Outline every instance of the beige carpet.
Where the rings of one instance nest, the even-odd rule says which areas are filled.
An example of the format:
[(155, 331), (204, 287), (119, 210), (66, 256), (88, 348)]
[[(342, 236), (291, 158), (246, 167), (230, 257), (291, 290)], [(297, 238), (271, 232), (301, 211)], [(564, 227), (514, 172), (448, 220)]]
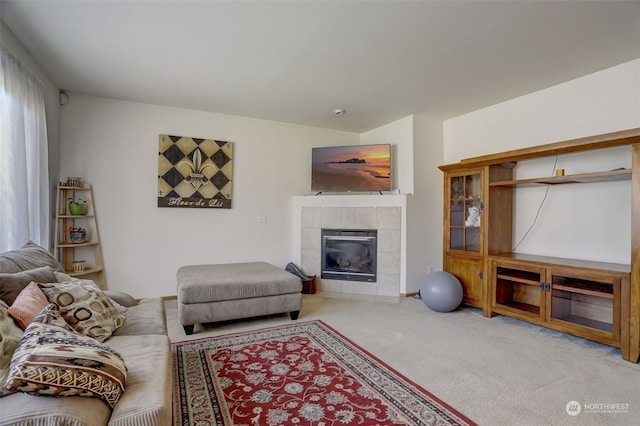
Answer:
[[(429, 391), (480, 425), (598, 425), (640, 425), (640, 365), (622, 360), (619, 350), (505, 317), (484, 318), (479, 310), (467, 308), (450, 313), (435, 313), (416, 298), (404, 298), (398, 303), (377, 302), (354, 299), (325, 298), (317, 294), (304, 296), (300, 320), (320, 319), (392, 367)], [(279, 315), (255, 319), (197, 326), (193, 335), (187, 337), (177, 319), (177, 302), (172, 300), (166, 303), (170, 339), (175, 342), (287, 323), (291, 321), (288, 315)], [(575, 416), (567, 415), (566, 406), (571, 400), (580, 403), (581, 412)]]

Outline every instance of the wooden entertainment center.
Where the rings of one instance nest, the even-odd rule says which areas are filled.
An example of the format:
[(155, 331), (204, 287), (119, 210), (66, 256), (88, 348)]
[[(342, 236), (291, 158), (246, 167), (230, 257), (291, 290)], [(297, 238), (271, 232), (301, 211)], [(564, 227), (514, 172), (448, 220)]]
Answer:
[[(627, 130), (465, 159), (459, 163), (439, 166), (444, 173), (444, 270), (456, 276), (463, 285), (464, 295), (463, 303), (482, 309), (484, 316), (506, 315), (620, 348), (623, 359), (637, 364), (640, 354), (640, 128)], [(540, 185), (583, 184), (631, 179), (631, 264), (627, 265), (513, 253), (514, 188), (522, 186)], [(609, 148), (631, 146), (631, 169), (626, 169), (517, 180), (513, 178), (513, 169), (518, 162), (543, 157)], [(469, 208), (476, 208), (481, 212), (479, 224), (468, 219)]]

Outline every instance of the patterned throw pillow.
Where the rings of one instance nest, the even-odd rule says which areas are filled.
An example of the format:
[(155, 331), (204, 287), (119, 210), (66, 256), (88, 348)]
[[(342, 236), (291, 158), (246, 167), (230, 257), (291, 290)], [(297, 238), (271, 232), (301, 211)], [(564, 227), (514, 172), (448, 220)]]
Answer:
[(72, 280), (67, 282), (38, 284), (50, 302), (57, 305), (62, 316), (73, 329), (81, 334), (89, 336), (103, 342), (111, 336), (113, 332), (125, 324), (126, 317), (116, 309), (113, 303), (92, 281), (82, 280)]
[[(54, 275), (57, 282), (61, 283), (66, 282), (72, 282), (89, 285), (96, 289), (96, 291), (102, 291), (98, 285), (92, 280), (82, 279), (70, 276), (62, 272), (54, 271)], [(111, 302), (117, 310), (121, 313), (127, 312), (127, 308), (118, 303), (111, 295), (110, 293), (117, 295), (121, 292), (116, 292), (112, 291), (106, 292), (103, 291), (103, 294), (109, 298)], [(131, 306), (136, 304), (134, 298), (134, 302)], [(126, 294), (125, 292), (120, 294)]]
[(24, 330), (40, 311), (49, 304), (48, 299), (39, 287), (37, 283), (32, 282), (21, 291), (13, 304), (8, 309), (9, 314), (13, 317), (20, 327)]
[(49, 304), (28, 326), (12, 357), (8, 376), (5, 385), (10, 390), (40, 395), (57, 396), (79, 396), (99, 398), (113, 408), (124, 391), (127, 377), (127, 369), (123, 359), (116, 351), (92, 338), (75, 333), (60, 315), (55, 304)]
[(11, 392), (7, 390), (2, 386), (8, 374), (10, 361), (19, 341), (23, 334), (23, 330), (15, 323), (13, 319), (8, 313), (8, 307), (6, 303), (0, 300), (0, 397), (10, 394)]

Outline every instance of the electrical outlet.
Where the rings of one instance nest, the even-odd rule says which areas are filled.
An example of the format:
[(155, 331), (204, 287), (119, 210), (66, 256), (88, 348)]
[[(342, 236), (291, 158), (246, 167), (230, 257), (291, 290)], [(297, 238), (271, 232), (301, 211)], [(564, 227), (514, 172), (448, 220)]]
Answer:
[(259, 215), (257, 219), (257, 222), (260, 223), (267, 223), (267, 216), (261, 215)]

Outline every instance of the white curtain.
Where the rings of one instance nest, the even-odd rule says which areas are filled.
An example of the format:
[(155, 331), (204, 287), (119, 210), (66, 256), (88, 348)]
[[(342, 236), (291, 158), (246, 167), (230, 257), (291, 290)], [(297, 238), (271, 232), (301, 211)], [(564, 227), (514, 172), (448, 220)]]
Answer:
[(48, 155), (44, 96), (43, 85), (6, 51), (0, 49), (1, 58), (0, 77), (0, 252), (18, 248), (27, 238), (46, 248), (49, 247), (50, 233)]

